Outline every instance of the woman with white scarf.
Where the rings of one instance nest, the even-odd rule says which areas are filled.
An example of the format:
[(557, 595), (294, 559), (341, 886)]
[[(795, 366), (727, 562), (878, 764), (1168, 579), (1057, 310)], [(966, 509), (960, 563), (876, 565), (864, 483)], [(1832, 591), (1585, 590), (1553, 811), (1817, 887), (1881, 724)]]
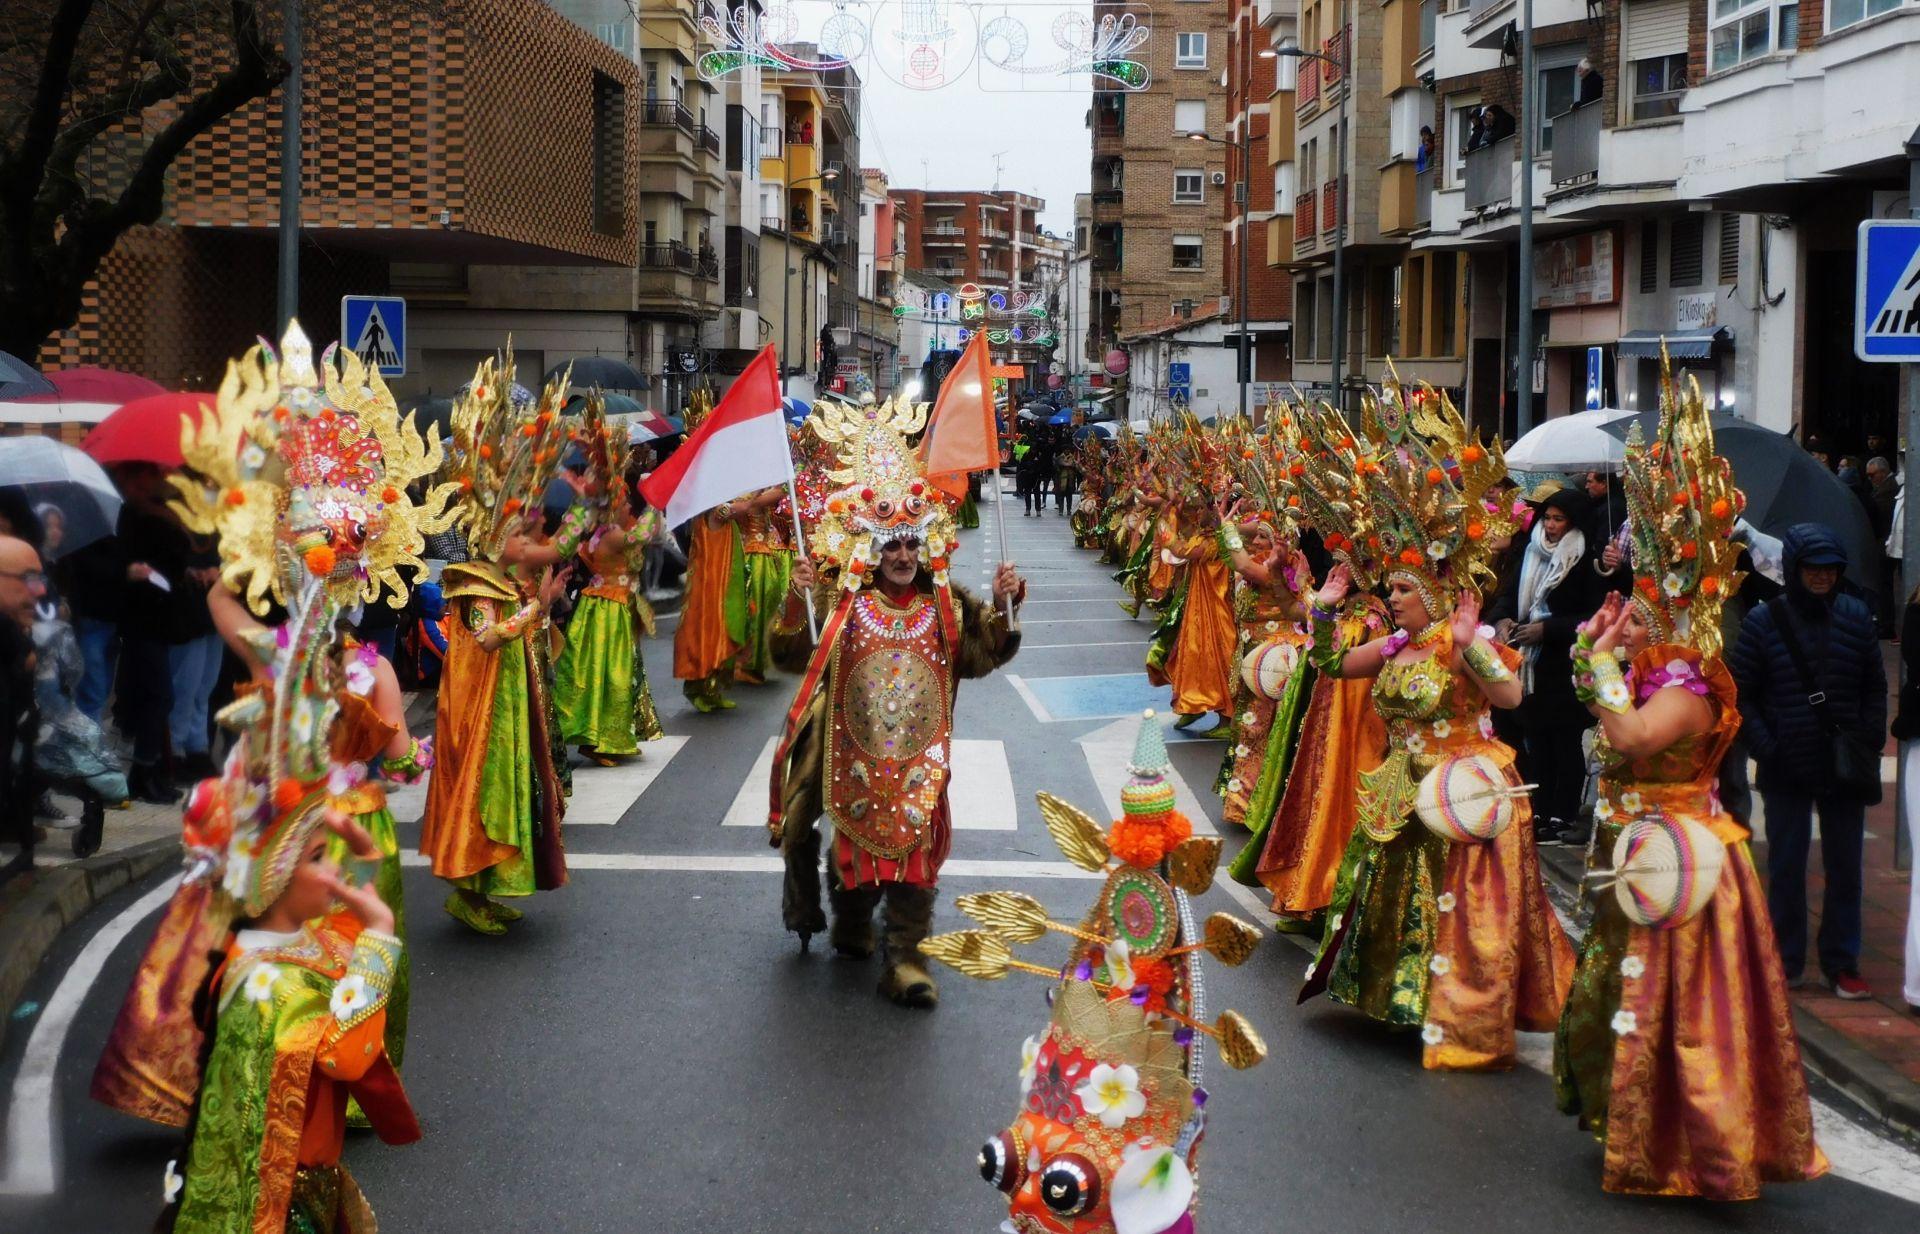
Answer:
[(1593, 555), (1584, 531), (1589, 502), (1579, 489), (1561, 489), (1543, 498), (1518, 570), (1491, 610), (1499, 637), (1524, 654), (1521, 677), (1526, 694), (1520, 711), (1525, 725), (1525, 775), (1539, 786), (1534, 792), (1536, 838), (1543, 843), (1574, 841), (1582, 827), (1577, 817), (1586, 773), (1580, 735), (1592, 722), (1573, 696), (1569, 653), (1579, 624), (1598, 603), (1606, 584), (1593, 568)]

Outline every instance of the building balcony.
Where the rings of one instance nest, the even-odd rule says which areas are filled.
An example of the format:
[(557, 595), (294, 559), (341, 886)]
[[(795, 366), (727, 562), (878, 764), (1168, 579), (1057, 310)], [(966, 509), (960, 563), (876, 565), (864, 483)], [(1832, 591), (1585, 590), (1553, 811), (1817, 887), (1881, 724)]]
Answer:
[(784, 153), (784, 132), (778, 125), (759, 125), (759, 142), (761, 157), (765, 159), (780, 159)]
[(1321, 63), (1318, 59), (1303, 59), (1299, 62), (1295, 92), (1296, 109), (1302, 113), (1317, 107), (1320, 96)]
[(1464, 206), (1470, 211), (1483, 209), (1512, 200), (1514, 193), (1514, 174), (1517, 158), (1517, 136), (1509, 136), (1487, 146), (1467, 151), (1465, 161)]
[(1011, 233), (1003, 228), (983, 225), (980, 230), (981, 237), (1002, 240), (1011, 240)]
[(1320, 190), (1321, 219), (1320, 231), (1330, 233), (1336, 230), (1342, 220), (1343, 194), (1339, 183), (1335, 181), (1327, 181)]
[(1438, 176), (1438, 169), (1430, 166), (1427, 170), (1416, 173), (1414, 220), (1416, 228), (1429, 227), (1432, 221), (1434, 195)]
[(1583, 106), (1577, 106), (1552, 117), (1551, 180), (1557, 186), (1595, 177), (1599, 169), (1599, 152), (1604, 104), (1594, 102)]
[(1266, 229), (1267, 245), (1266, 260), (1269, 267), (1285, 266), (1294, 259), (1294, 236), (1298, 227), (1297, 219), (1281, 213), (1269, 219)]
[(1342, 70), (1340, 66), (1346, 61), (1350, 39), (1350, 27), (1345, 27), (1324, 41), (1320, 51), (1329, 59), (1317, 62), (1321, 69), (1321, 86), (1331, 87), (1342, 81)]
[(1418, 206), (1420, 174), (1411, 160), (1399, 160), (1382, 169), (1379, 179), (1379, 230), (1386, 235), (1398, 235), (1410, 232), (1420, 225)]
[(696, 254), (687, 244), (676, 242), (644, 244), (640, 248), (639, 267), (646, 270), (677, 270), (692, 272), (696, 267)]
[(1599, 131), (1595, 173), (1583, 179), (1553, 185), (1544, 196), (1550, 218), (1598, 217), (1613, 214), (1625, 208), (1659, 204), (1677, 199), (1675, 187), (1684, 166), (1684, 127), (1679, 120), (1663, 121), (1604, 129)]
[(698, 130), (698, 139), (699, 145), (704, 154), (717, 159), (721, 156), (723, 148), (719, 133), (705, 125), (699, 125)]
[(1297, 195), (1294, 204), (1294, 237), (1296, 242), (1309, 239), (1316, 234), (1317, 215), (1315, 191), (1310, 189)]
[(686, 106), (678, 101), (653, 99), (642, 103), (641, 122), (646, 127), (670, 127), (677, 128), (691, 136), (695, 131), (696, 125), (692, 114)]
[(1124, 124), (1116, 122), (1110, 123), (1096, 122), (1093, 127), (1093, 152), (1094, 156), (1122, 154), (1124, 150), (1125, 138)]
[(1092, 218), (1095, 223), (1116, 223), (1122, 221), (1124, 210), (1123, 193), (1118, 189), (1103, 189), (1092, 193)]

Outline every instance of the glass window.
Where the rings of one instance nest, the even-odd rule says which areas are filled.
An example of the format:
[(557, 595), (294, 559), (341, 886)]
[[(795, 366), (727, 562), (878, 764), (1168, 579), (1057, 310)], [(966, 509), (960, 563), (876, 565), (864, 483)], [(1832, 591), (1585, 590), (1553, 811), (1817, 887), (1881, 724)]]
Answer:
[(1296, 164), (1292, 162), (1284, 162), (1273, 166), (1274, 213), (1287, 216), (1293, 212), (1296, 183)]
[(1205, 177), (1203, 169), (1176, 169), (1174, 175), (1173, 202), (1178, 203), (1201, 203), (1204, 199), (1204, 185)]
[(1632, 62), (1632, 119), (1638, 121), (1677, 115), (1681, 98), (1688, 87), (1686, 75), (1688, 56), (1684, 52)]
[(1206, 131), (1206, 100), (1179, 100), (1175, 102), (1173, 128), (1176, 135)]
[[(1283, 55), (1275, 58), (1276, 90), (1281, 91), (1290, 91), (1296, 89), (1299, 61), (1297, 57)], [(1298, 47), (1298, 40), (1290, 35), (1280, 39), (1275, 46), (1280, 49)]]
[(1723, 70), (1776, 52), (1789, 53), (1796, 50), (1798, 37), (1797, 0), (1713, 0), (1710, 28), (1709, 71)]
[(1889, 11), (1899, 6), (1902, 0), (1828, 0), (1826, 7), (1826, 28), (1828, 32), (1836, 31), (1875, 15)]
[(1203, 268), (1203, 237), (1196, 234), (1175, 234), (1172, 238), (1172, 268), (1179, 270), (1198, 270)]
[(1175, 68), (1205, 68), (1207, 63), (1207, 45), (1208, 35), (1204, 32), (1179, 32), (1176, 37), (1176, 47)]
[(1445, 153), (1450, 168), (1449, 181), (1452, 187), (1460, 187), (1464, 181), (1465, 157), (1468, 141), (1472, 133), (1473, 115), (1481, 105), (1478, 97), (1457, 101), (1449, 99), (1450, 117), (1445, 144)]
[(1536, 62), (1536, 72), (1539, 85), (1537, 122), (1538, 128), (1536, 154), (1551, 152), (1553, 118), (1570, 110), (1577, 95), (1578, 86), (1575, 76), (1575, 65), (1586, 55), (1583, 47), (1554, 48), (1547, 63)]

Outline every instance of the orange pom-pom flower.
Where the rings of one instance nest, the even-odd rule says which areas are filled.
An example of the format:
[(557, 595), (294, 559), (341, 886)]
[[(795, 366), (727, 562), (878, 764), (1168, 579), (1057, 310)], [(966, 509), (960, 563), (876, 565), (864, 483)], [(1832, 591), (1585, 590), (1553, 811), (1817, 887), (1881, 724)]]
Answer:
[(336, 554), (330, 546), (318, 545), (306, 550), (303, 556), (304, 562), (311, 573), (319, 578), (331, 574), (336, 564)]
[(1191, 822), (1178, 810), (1159, 815), (1125, 816), (1113, 823), (1109, 836), (1109, 847), (1113, 854), (1127, 864), (1149, 870), (1162, 862), (1175, 846), (1192, 835)]

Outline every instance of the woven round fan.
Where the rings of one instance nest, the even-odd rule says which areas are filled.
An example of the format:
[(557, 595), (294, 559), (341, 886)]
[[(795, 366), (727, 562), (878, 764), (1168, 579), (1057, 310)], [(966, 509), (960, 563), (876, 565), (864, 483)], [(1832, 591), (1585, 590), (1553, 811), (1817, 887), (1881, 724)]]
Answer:
[(1626, 916), (1639, 925), (1670, 929), (1696, 916), (1712, 898), (1727, 860), (1725, 846), (1704, 824), (1654, 813), (1626, 825), (1614, 846), (1614, 892)]
[(1282, 697), (1288, 683), (1298, 666), (1300, 655), (1298, 647), (1291, 643), (1278, 640), (1269, 640), (1254, 647), (1243, 656), (1241, 663), (1241, 677), (1248, 690), (1258, 697), (1275, 700)]
[(1502, 767), (1484, 754), (1453, 755), (1441, 761), (1421, 781), (1416, 791), (1415, 810), (1422, 822), (1435, 833), (1451, 841), (1464, 843), (1492, 841), (1512, 823), (1523, 788), (1510, 784)]

